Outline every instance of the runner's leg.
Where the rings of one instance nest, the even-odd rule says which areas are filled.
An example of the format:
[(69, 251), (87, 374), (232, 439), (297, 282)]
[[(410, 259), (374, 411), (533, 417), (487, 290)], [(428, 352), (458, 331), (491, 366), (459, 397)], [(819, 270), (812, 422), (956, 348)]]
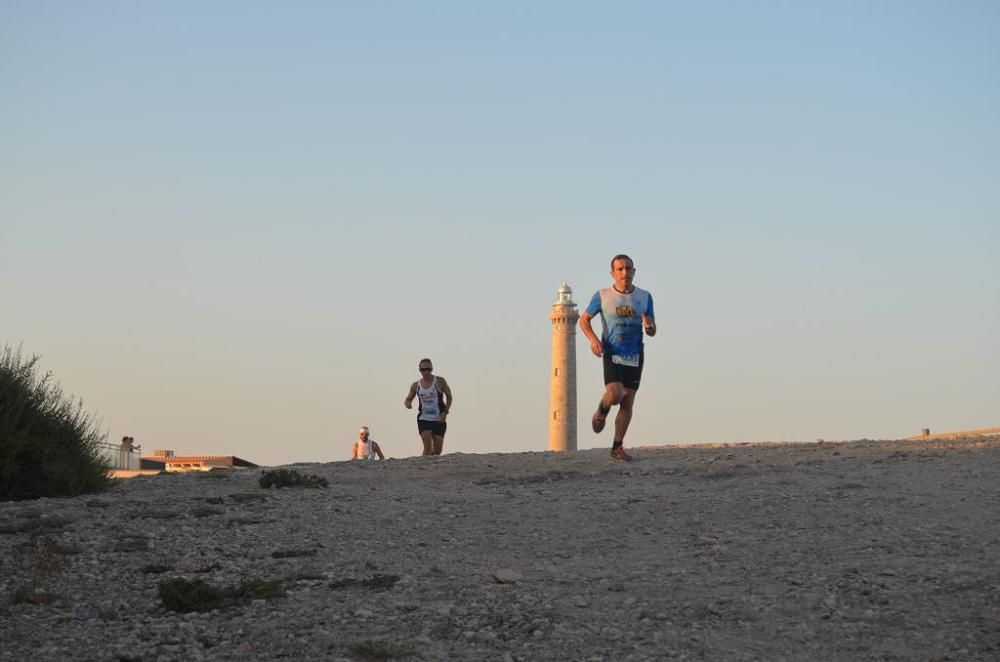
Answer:
[(625, 388), (621, 382), (611, 382), (606, 385), (606, 390), (599, 403), (599, 406), (592, 418), (592, 427), (594, 432), (598, 433), (602, 431), (604, 427), (606, 419), (611, 407), (620, 403), (625, 395)]
[(628, 388), (623, 388), (625, 396), (621, 399), (619, 409), (615, 419), (615, 440), (623, 442), (632, 417), (633, 407), (636, 391)]
[(423, 445), (423, 450), (422, 455), (433, 455), (434, 445), (432, 432), (429, 428), (424, 430), (420, 431), (420, 435)]

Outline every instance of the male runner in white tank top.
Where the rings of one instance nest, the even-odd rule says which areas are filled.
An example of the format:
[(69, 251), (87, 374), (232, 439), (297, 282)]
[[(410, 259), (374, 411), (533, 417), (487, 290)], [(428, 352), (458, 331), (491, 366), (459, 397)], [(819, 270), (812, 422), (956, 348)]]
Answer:
[(440, 455), (443, 450), (443, 442), (447, 427), (446, 419), (453, 401), (451, 390), (446, 380), (443, 377), (432, 375), (433, 368), (431, 360), (425, 357), (418, 363), (421, 379), (412, 384), (403, 405), (408, 409), (412, 409), (412, 401), (417, 397), (419, 406), (417, 419), (418, 431), (423, 444), (423, 455)]

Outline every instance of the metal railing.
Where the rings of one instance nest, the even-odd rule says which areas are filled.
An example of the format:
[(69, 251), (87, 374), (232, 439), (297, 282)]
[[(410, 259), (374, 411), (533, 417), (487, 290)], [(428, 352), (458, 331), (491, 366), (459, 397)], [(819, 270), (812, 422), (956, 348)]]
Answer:
[(119, 444), (103, 443), (98, 444), (99, 450), (101, 455), (108, 463), (112, 470), (140, 470), (140, 446), (134, 446), (129, 449)]

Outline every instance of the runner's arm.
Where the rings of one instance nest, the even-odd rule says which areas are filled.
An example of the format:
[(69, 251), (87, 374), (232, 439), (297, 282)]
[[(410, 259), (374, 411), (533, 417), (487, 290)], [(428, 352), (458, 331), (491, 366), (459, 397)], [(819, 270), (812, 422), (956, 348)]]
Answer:
[(657, 331), (655, 320), (651, 315), (643, 315), (643, 325), (645, 329), (646, 334), (651, 337), (656, 335), (656, 329)]
[(417, 388), (417, 384), (415, 381), (411, 386), (409, 390), (408, 394), (404, 401), (404, 406), (408, 409), (412, 409), (412, 402), (416, 395)]
[(450, 387), (445, 379), (439, 376), (438, 377), (438, 384), (442, 394), (444, 397), (444, 408), (439, 416), (439, 420), (442, 422), (449, 412), (453, 401), (453, 396)]
[(648, 298), (647, 306), (642, 318), (643, 325), (647, 335), (651, 337), (655, 336), (657, 328), (656, 329), (654, 306), (653, 297), (649, 293)]
[(602, 348), (600, 339), (596, 335), (592, 328), (591, 321), (593, 317), (589, 312), (585, 311), (580, 315), (579, 325), (582, 331), (587, 338), (590, 344), (592, 353), (598, 357), (602, 355)]

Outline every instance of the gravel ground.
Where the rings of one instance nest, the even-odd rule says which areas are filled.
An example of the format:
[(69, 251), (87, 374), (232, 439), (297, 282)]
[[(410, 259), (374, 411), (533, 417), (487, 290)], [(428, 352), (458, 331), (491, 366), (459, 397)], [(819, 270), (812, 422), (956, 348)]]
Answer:
[[(290, 465), (286, 468), (328, 479), (328, 489), (261, 489), (259, 469), (133, 478), (98, 496), (0, 503), (0, 660), (785, 660), (1000, 660), (1000, 437), (945, 441), (863, 441), (805, 444), (725, 444), (634, 449), (635, 463), (611, 463), (605, 451), (468, 455), (367, 462)], [(159, 586), (177, 579), (200, 580), (217, 589), (243, 586), (206, 611), (176, 612), (165, 607)]]

